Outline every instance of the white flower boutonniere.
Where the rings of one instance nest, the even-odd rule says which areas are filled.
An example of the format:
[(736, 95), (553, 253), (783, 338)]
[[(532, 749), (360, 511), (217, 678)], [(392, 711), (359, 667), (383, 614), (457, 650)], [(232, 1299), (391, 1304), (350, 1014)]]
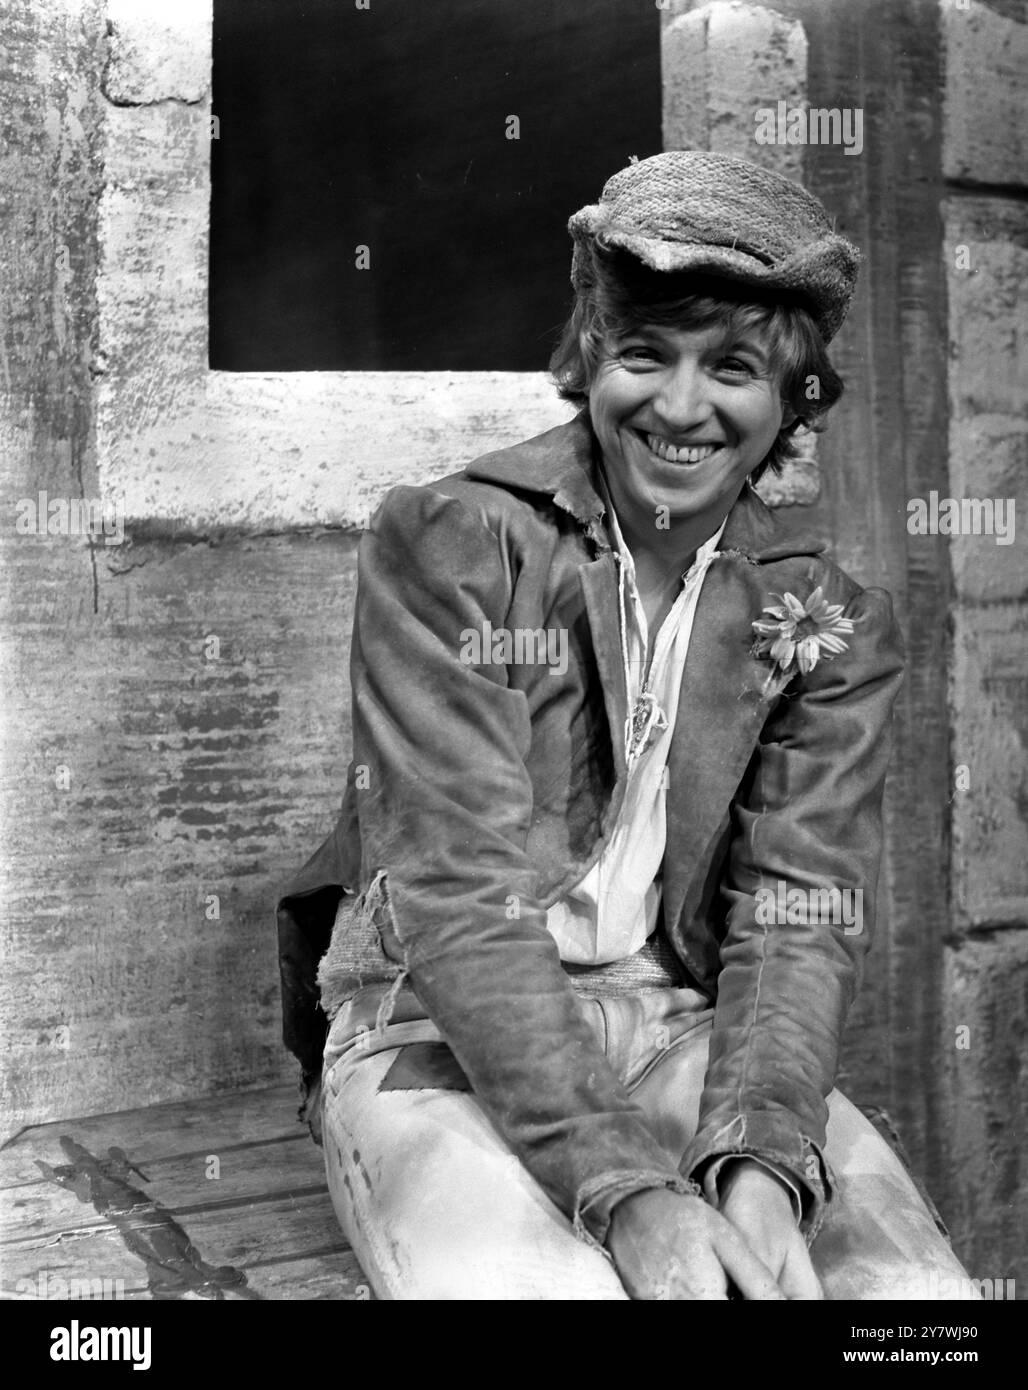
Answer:
[(819, 660), (829, 660), (849, 648), (842, 636), (853, 634), (854, 620), (842, 617), (843, 605), (825, 602), (822, 588), (818, 585), (803, 604), (792, 592), (771, 596), (779, 601), (762, 609), (774, 620), (758, 619), (751, 624), (759, 636), (753, 650), (756, 656), (769, 656), (775, 664), (765, 686), (765, 694), (777, 676), (783, 684), (799, 670), (803, 675), (813, 670)]

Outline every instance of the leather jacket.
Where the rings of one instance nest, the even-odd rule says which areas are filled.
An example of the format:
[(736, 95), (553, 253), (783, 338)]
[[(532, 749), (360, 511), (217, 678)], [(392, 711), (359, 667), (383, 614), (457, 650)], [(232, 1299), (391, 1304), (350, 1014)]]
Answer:
[[(284, 891), (278, 914), (285, 1036), (310, 1084), (318, 1074), (326, 1028), (315, 979), (342, 898), (333, 952), (343, 956), (352, 990), (388, 981), (411, 988), (448, 1043), (484, 1109), (524, 1164), (585, 1237), (602, 1242), (614, 1203), (634, 1191), (661, 1185), (688, 1191), (715, 1157), (745, 1153), (782, 1165), (804, 1193), (807, 1240), (821, 1224), (834, 1184), (821, 1152), (841, 1033), (872, 935), (891, 708), (902, 678), (901, 642), (887, 592), (862, 588), (822, 555), (823, 543), (790, 537), (748, 486), (735, 504), (699, 597), (669, 762), (663, 896), (665, 930), (687, 981), (717, 1001), (697, 1135), (680, 1166), (662, 1149), (593, 1038), (546, 926), (546, 908), (582, 878), (610, 837), (624, 793), (626, 694), (619, 635), (616, 565), (599, 493), (595, 437), (584, 411), (570, 423), (488, 456), (432, 486), (393, 488), (362, 539), (352, 648), (353, 760), (337, 829)], [(755, 654), (753, 622), (787, 590), (804, 602), (817, 586), (855, 622), (846, 652), (772, 684), (770, 659)], [(567, 671), (544, 664), (468, 665), (460, 660), (463, 631), (561, 628), (567, 632)], [(757, 890), (861, 889), (863, 912), (858, 930), (822, 921), (762, 921)]]

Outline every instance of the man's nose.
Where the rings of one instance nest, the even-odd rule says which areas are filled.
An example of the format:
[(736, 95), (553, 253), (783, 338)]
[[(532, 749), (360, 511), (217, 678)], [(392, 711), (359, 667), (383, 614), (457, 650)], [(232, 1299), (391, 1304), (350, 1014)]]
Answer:
[(655, 410), (669, 430), (682, 432), (708, 418), (710, 413), (710, 403), (706, 387), (706, 378), (700, 363), (693, 356), (682, 356), (664, 376), (654, 403)]

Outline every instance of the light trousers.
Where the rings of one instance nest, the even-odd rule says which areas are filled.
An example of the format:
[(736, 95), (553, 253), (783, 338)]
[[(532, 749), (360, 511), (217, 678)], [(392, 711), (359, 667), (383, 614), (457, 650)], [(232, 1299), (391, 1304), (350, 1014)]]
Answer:
[[(574, 1235), (571, 1223), (512, 1154), (472, 1093), (414, 1081), (418, 1089), (381, 1088), (405, 1044), (441, 1041), (436, 1027), (424, 1018), (368, 1029), (356, 1000), (336, 1014), (325, 1050), (322, 1095), (323, 1142), (329, 1187), (337, 1217), (379, 1298), (418, 1300), (623, 1300), (628, 1297), (606, 1252)], [(830, 1094), (825, 1155), (838, 1183), (827, 1217), (809, 1252), (828, 1299), (970, 1299), (978, 1296), (899, 1159), (866, 1118), (837, 1089)], [(663, 988), (579, 1001), (608, 1059), (676, 1165), (697, 1129), (713, 1011), (705, 997), (691, 989)]]

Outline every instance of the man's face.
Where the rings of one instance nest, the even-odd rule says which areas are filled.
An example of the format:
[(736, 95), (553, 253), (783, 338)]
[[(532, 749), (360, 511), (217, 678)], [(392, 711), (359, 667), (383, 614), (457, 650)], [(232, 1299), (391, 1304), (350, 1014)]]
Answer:
[(722, 326), (694, 331), (652, 326), (634, 331), (608, 344), (589, 392), (590, 417), (602, 450), (608, 484), (618, 518), (632, 519), (637, 526), (656, 523), (659, 516), (710, 521), (712, 534), (739, 495), (748, 474), (764, 459), (784, 421), (777, 379), (762, 332), (755, 329), (731, 337)]

